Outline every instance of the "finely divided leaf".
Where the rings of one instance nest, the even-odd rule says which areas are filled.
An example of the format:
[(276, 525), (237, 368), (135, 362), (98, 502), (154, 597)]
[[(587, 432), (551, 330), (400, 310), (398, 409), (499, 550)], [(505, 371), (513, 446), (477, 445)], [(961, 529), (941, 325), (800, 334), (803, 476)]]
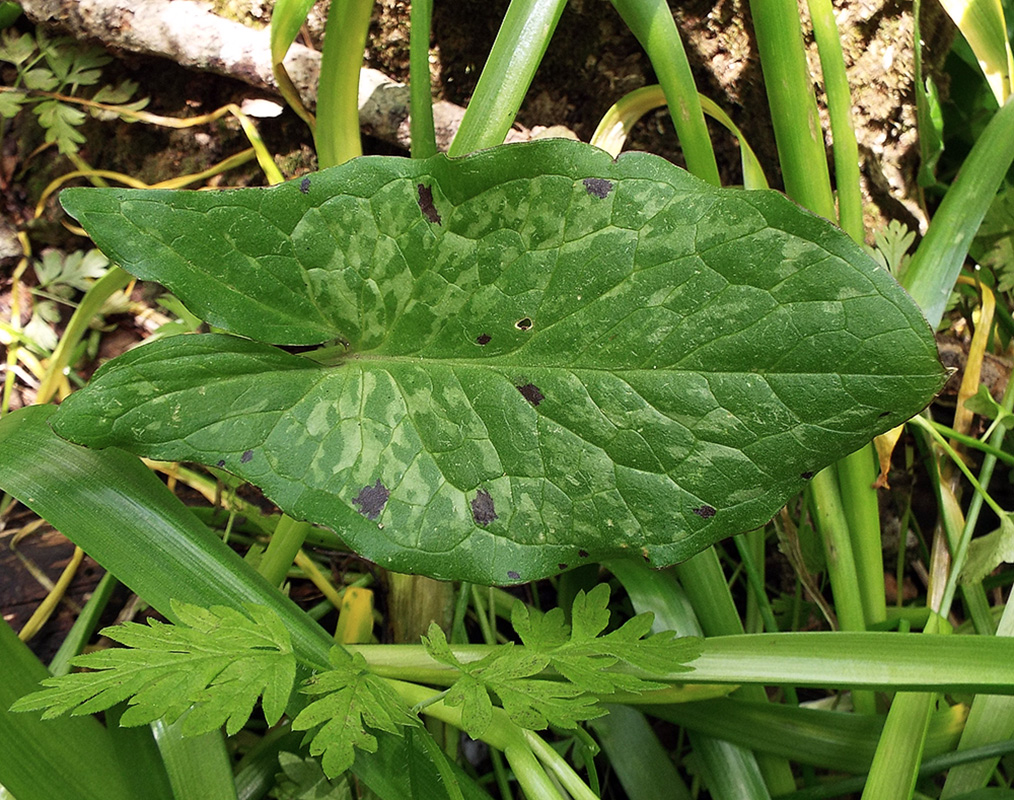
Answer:
[(427, 635), (422, 640), (430, 655), (436, 660), (458, 668), (463, 675), (450, 689), (444, 699), (446, 705), (462, 708), (462, 726), (473, 737), (482, 737), (493, 720), (493, 706), (490, 693), (494, 694), (511, 721), (525, 729), (542, 730), (551, 725), (572, 729), (580, 721), (601, 716), (605, 712), (596, 705), (596, 698), (585, 695), (584, 688), (568, 682), (533, 678), (547, 667), (549, 660), (544, 654), (531, 650), (502, 646), (478, 661), (463, 663), (454, 656), (441, 629), (435, 624), (431, 624)]
[(661, 688), (661, 684), (612, 669), (621, 663), (649, 674), (656, 674), (693, 669), (685, 664), (701, 655), (701, 641), (691, 637), (674, 638), (672, 632), (649, 636), (653, 619), (650, 613), (642, 614), (626, 621), (620, 628), (602, 636), (611, 616), (608, 610), (609, 586), (600, 583), (590, 593), (578, 592), (573, 603), (571, 629), (568, 637), (561, 609), (555, 608), (546, 614), (530, 610), (523, 604), (517, 602), (512, 610), (512, 624), (526, 647), (544, 654), (550, 666), (570, 681), (587, 691), (602, 694), (620, 691), (640, 692)]
[[(693, 638), (674, 639), (668, 632), (646, 638), (653, 620), (650, 614), (641, 614), (610, 633), (601, 635), (609, 621), (609, 587), (602, 583), (586, 595), (579, 591), (573, 603), (571, 629), (564, 622), (562, 609), (556, 608), (546, 614), (528, 610), (520, 601), (512, 609), (512, 622), (525, 647), (502, 646), (478, 661), (462, 662), (454, 655), (440, 627), (432, 623), (423, 642), (430, 656), (440, 662), (457, 668), (463, 675), (443, 699), (448, 706), (461, 706), (463, 728), (473, 736), (481, 737), (492, 722), (494, 696), (513, 723), (527, 729), (541, 730), (551, 725), (567, 728), (604, 714), (596, 696), (621, 692), (645, 692), (663, 685), (614, 668), (625, 665), (647, 673), (661, 674), (693, 669), (685, 665), (701, 653), (701, 641)], [(565, 680), (537, 678), (548, 666), (556, 670)]]
[(101, 633), (131, 649), (106, 649), (75, 658), (72, 664), (92, 670), (43, 680), (44, 689), (22, 698), (12, 708), (17, 711), (44, 710), (44, 719), (70, 712), (75, 715), (95, 713), (129, 698), (130, 706), (120, 720), (124, 726), (145, 724), (164, 717), (170, 724), (193, 706), (182, 727), (184, 735), (195, 735), (224, 726), (230, 735), (240, 730), (249, 717), (258, 698), (263, 695), (262, 706), (269, 725), (279, 721), (295, 680), (296, 664), (287, 631), (275, 614), (262, 607), (248, 605), (246, 615), (224, 606), (205, 609), (174, 602), (173, 608), (181, 624), (169, 625), (150, 619), (147, 625), (131, 623), (104, 629)]
[(372, 753), (377, 751), (377, 739), (367, 731), (367, 727), (392, 733), (399, 733), (399, 726), (414, 724), (416, 720), (393, 690), (381, 679), (369, 674), (365, 660), (358, 654), (351, 654), (336, 645), (330, 652), (330, 660), (334, 669), (315, 675), (299, 690), (306, 694), (323, 696), (307, 705), (291, 723), (294, 730), (315, 730), (309, 735), (311, 756), (322, 755), (322, 769), (330, 779), (350, 768), (355, 758), (354, 748)]
[[(623, 154), (617, 161), (587, 145), (557, 140), (496, 148), (459, 159), (363, 158), (277, 187), (212, 193), (91, 189), (67, 189), (61, 200), (111, 259), (142, 278), (161, 281), (207, 322), (249, 339), (216, 335), (172, 337), (115, 359), (62, 405), (53, 422), (58, 433), (87, 446), (117, 446), (148, 457), (214, 464), (258, 485), (290, 515), (332, 526), (359, 553), (388, 568), (486, 584), (522, 583), (595, 560), (626, 555), (660, 567), (685, 559), (723, 537), (763, 524), (812, 474), (919, 411), (943, 382), (934, 341), (920, 311), (894, 280), (840, 231), (773, 192), (716, 189), (650, 154)], [(329, 343), (331, 350), (306, 359), (271, 346)]]

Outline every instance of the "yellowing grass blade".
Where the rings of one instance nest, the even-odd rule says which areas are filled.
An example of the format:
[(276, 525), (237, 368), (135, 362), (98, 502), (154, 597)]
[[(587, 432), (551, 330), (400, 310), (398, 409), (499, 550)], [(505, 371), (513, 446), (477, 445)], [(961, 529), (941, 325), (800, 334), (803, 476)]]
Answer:
[[(614, 158), (619, 155), (633, 125), (646, 114), (654, 109), (666, 106), (666, 100), (660, 85), (650, 85), (633, 91), (624, 96), (606, 112), (591, 138), (590, 143), (610, 153)], [(743, 134), (719, 106), (704, 95), (698, 95), (704, 113), (717, 121), (736, 137), (740, 146), (745, 188), (769, 188), (761, 164)]]
[(1007, 37), (1004, 13), (1000, 0), (940, 0), (943, 6), (970, 46), (998, 102), (1002, 106), (1010, 95), (1014, 70), (1014, 57)]

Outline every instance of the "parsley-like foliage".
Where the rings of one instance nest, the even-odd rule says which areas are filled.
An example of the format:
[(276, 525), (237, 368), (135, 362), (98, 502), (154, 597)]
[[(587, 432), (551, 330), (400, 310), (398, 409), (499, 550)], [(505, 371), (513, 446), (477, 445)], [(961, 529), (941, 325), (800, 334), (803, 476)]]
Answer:
[(171, 605), (180, 624), (169, 625), (150, 619), (148, 624), (131, 623), (103, 629), (102, 634), (130, 648), (106, 649), (74, 658), (73, 665), (93, 670), (43, 680), (46, 688), (19, 699), (12, 711), (44, 710), (43, 718), (51, 718), (70, 711), (75, 716), (101, 711), (129, 698), (130, 706), (120, 719), (123, 726), (141, 725), (163, 717), (171, 723), (192, 707), (181, 728), (184, 735), (195, 735), (224, 726), (230, 735), (239, 731), (248, 719), (259, 696), (263, 695), (262, 706), (269, 725), (277, 722), (284, 711), (295, 679), (296, 665), (288, 632), (277, 615), (263, 607), (248, 605), (245, 614), (225, 606), (208, 609), (176, 602)]
[[(691, 669), (684, 665), (701, 654), (700, 639), (674, 638), (672, 633), (649, 635), (654, 617), (650, 613), (636, 616), (615, 630), (600, 636), (609, 623), (609, 587), (602, 583), (587, 594), (579, 592), (572, 607), (572, 626), (566, 625), (562, 610), (556, 607), (546, 614), (530, 610), (518, 601), (512, 611), (512, 623), (525, 648), (504, 646), (478, 661), (462, 662), (453, 654), (440, 628), (432, 624), (423, 641), (433, 659), (460, 669), (463, 677), (448, 690), (444, 703), (462, 709), (462, 723), (471, 736), (480, 737), (493, 721), (493, 694), (512, 721), (525, 729), (540, 730), (552, 725), (572, 729), (579, 722), (606, 714), (598, 704), (598, 696), (621, 692), (639, 693), (660, 688), (664, 685), (614, 668), (623, 665), (646, 674), (667, 674)], [(564, 680), (534, 677), (548, 668), (556, 671)]]
[(355, 747), (372, 753), (377, 751), (377, 739), (366, 730), (366, 726), (391, 733), (400, 733), (399, 727), (415, 721), (405, 704), (383, 679), (369, 674), (366, 660), (359, 654), (352, 654), (336, 645), (328, 655), (333, 669), (316, 675), (307, 680), (300, 691), (305, 694), (322, 696), (303, 709), (293, 721), (292, 728), (297, 731), (318, 728), (312, 735), (310, 750), (312, 756), (322, 755), (322, 769), (328, 777), (334, 777), (352, 766)]

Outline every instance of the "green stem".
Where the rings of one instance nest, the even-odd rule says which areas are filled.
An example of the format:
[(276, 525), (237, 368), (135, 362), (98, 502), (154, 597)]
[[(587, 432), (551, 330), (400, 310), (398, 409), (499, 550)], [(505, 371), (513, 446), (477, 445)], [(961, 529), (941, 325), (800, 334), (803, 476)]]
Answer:
[(335, 0), (330, 9), (325, 29), (317, 102), (317, 120), (315, 139), (318, 161), (321, 168), (335, 166), (362, 154), (359, 126), (358, 97), (359, 78), (374, 0)]
[(285, 579), (288, 571), (312, 526), (308, 523), (297, 521), (286, 515), (282, 515), (271, 537), (269, 544), (260, 561), (258, 572), (274, 586), (280, 586)]
[(512, 125), (565, 6), (567, 0), (512, 0), (456, 135), (449, 149), (449, 155), (458, 156), (502, 144)]
[(813, 89), (812, 78), (807, 67), (796, 0), (753, 0), (750, 4), (763, 73), (786, 192), (791, 198), (818, 214), (832, 220), (836, 218), (823, 139)]
[(836, 469), (842, 498), (849, 500), (843, 503), (843, 509), (851, 542), (860, 598), (867, 627), (886, 620), (886, 601), (884, 589), (884, 570), (879, 507), (877, 493), (873, 486), (876, 476), (873, 447), (869, 444), (836, 463)]
[(720, 185), (718, 169), (692, 72), (669, 6), (664, 0), (612, 0), (613, 5), (646, 51), (664, 92), (683, 152), (688, 170), (700, 178), (716, 186)]
[(599, 800), (596, 796), (561, 755), (534, 732), (523, 729), (522, 734), (531, 751), (555, 776), (574, 800)]
[(412, 158), (427, 158), (436, 154), (437, 150), (433, 115), (429, 55), (429, 48), (431, 32), (432, 0), (412, 0), (410, 8), (410, 40), (409, 55), (410, 77), (410, 133)]
[[(817, 528), (824, 543), (828, 575), (831, 583), (839, 625), (843, 631), (862, 631), (866, 629), (866, 622), (848, 524), (833, 467), (829, 467), (815, 475), (811, 483), (816, 512)], [(876, 713), (875, 699), (871, 694), (853, 691), (853, 702), (858, 712), (870, 714)]]
[(831, 0), (807, 0), (823, 75), (832, 135), (839, 218), (839, 226), (860, 245), (864, 239), (864, 229), (860, 180), (858, 144), (852, 118), (852, 100), (841, 47), (841, 39)]
[[(514, 772), (515, 777), (530, 800), (563, 800), (550, 779), (535, 757), (525, 735), (525, 731), (511, 721), (502, 709), (494, 708), (492, 722), (482, 736), (477, 737), (492, 747), (504, 752)], [(413, 707), (420, 706), (425, 714), (459, 729), (463, 729), (461, 707), (450, 707), (441, 699), (431, 701), (435, 691), (424, 686), (399, 680), (388, 679), (387, 682), (404, 701)]]

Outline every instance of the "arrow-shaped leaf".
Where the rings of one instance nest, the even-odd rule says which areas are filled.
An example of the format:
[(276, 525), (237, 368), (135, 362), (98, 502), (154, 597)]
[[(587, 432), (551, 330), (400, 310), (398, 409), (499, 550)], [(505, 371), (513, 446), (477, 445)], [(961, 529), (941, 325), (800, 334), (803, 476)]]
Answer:
[[(61, 200), (109, 257), (140, 277), (161, 281), (207, 321), (243, 336), (199, 335), (162, 340), (119, 357), (63, 404), (54, 424), (60, 435), (91, 446), (119, 446), (150, 457), (215, 463), (259, 485), (289, 514), (335, 527), (358, 552), (390, 568), (491, 584), (533, 580), (588, 560), (633, 554), (659, 566), (684, 559), (723, 537), (763, 524), (816, 471), (920, 410), (942, 383), (932, 336), (918, 309), (896, 283), (841, 232), (774, 193), (715, 189), (653, 155), (630, 154), (613, 161), (602, 151), (572, 142), (551, 141), (491, 149), (462, 159), (364, 158), (281, 186), (213, 193), (85, 189), (65, 191)], [(343, 342), (311, 359), (270, 345), (307, 345)]]

